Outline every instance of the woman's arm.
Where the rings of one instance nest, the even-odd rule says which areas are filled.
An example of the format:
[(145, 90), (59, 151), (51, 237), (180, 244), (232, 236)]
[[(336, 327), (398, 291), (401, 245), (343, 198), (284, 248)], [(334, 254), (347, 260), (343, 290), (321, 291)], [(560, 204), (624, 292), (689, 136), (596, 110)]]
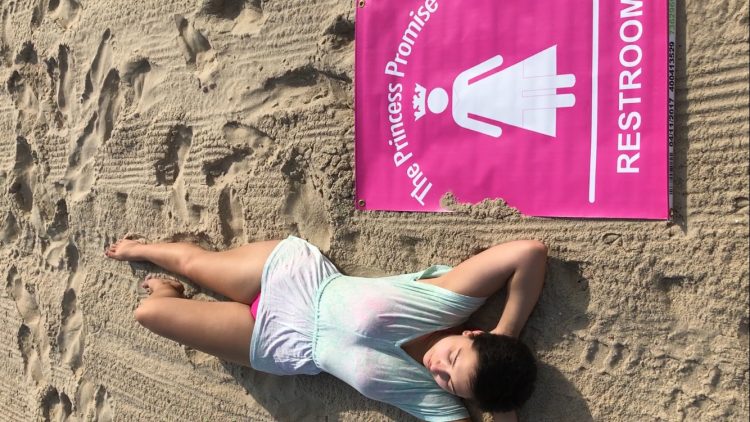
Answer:
[(542, 248), (534, 248), (528, 251), (518, 263), (518, 266), (507, 282), (507, 298), (503, 312), (497, 326), (490, 332), (496, 334), (502, 334), (517, 338), (521, 332), (540, 296), (545, 277), (547, 250), (542, 244)]
[[(477, 297), (487, 297), (507, 286), (507, 300), (500, 320), (492, 333), (518, 337), (540, 296), (546, 272), (547, 250), (545, 245), (537, 241), (514, 241), (495, 246), (464, 261), (443, 277), (441, 286), (461, 294)], [(494, 422), (518, 422), (516, 411), (492, 413)]]
[(508, 290), (506, 305), (499, 323), (492, 333), (518, 337), (540, 295), (543, 284), (546, 267), (547, 249), (545, 245), (537, 241), (522, 240), (500, 244), (486, 250), (481, 253), (466, 260), (442, 277), (441, 286), (461, 294), (477, 297), (488, 297), (507, 286)]

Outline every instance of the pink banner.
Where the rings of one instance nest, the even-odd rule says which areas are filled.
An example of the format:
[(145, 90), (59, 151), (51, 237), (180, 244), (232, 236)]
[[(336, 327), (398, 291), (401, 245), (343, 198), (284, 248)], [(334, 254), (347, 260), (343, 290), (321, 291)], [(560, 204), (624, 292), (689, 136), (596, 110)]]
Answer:
[(501, 198), (526, 215), (547, 216), (666, 219), (669, 212), (668, 171), (668, 1), (528, 0), (451, 0), (372, 0), (359, 3), (356, 19), (355, 107), (356, 111), (356, 207), (362, 210), (441, 211), (440, 198), (451, 191), (459, 202), (475, 203), (487, 198)]

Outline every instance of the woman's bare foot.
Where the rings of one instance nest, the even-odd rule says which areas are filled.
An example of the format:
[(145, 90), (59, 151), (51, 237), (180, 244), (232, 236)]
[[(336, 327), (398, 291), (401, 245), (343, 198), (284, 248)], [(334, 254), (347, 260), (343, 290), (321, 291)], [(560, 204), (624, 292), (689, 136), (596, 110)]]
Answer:
[(141, 285), (149, 294), (152, 297), (176, 297), (183, 298), (184, 286), (176, 280), (159, 276), (154, 274), (148, 274)]
[(105, 255), (110, 258), (123, 261), (132, 261), (141, 259), (137, 252), (138, 248), (143, 245), (143, 242), (139, 240), (135, 240), (124, 237), (108, 247), (105, 251)]

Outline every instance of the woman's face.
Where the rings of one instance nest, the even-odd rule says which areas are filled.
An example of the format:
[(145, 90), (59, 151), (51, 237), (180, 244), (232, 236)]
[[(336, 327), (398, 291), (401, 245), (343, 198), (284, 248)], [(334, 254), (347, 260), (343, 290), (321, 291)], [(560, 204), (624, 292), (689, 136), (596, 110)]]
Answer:
[(423, 363), (430, 372), (439, 386), (450, 393), (463, 398), (472, 398), (470, 381), (475, 372), (478, 361), (478, 356), (472, 346), (474, 331), (465, 331), (460, 335), (448, 335), (437, 342), (424, 354)]

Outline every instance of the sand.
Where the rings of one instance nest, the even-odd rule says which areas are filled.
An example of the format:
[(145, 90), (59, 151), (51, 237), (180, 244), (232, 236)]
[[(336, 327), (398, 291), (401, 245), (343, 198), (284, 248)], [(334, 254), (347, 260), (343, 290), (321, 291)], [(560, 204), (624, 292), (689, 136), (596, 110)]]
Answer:
[[(736, 0), (684, 1), (679, 6), (675, 191), (675, 214), (672, 223), (525, 218), (496, 200), (472, 206), (446, 199), (454, 214), (360, 212), (353, 210), (353, 2), (346, 0), (254, 0), (154, 1), (0, 0), (0, 276), (5, 282), (0, 297), (0, 420), (162, 420), (345, 421), (414, 420), (395, 408), (365, 398), (331, 376), (279, 378), (232, 365), (151, 334), (135, 322), (131, 313), (145, 293), (136, 286), (153, 267), (108, 260), (102, 248), (127, 232), (139, 233), (151, 241), (189, 239), (216, 250), (295, 233), (318, 245), (345, 273), (367, 276), (416, 271), (434, 263), (455, 264), (490, 245), (519, 237), (546, 241), (551, 253), (546, 289), (523, 335), (541, 361), (538, 389), (520, 416), (528, 421), (747, 420), (750, 415), (748, 400), (748, 1)], [(501, 296), (491, 300), (475, 323), (491, 327), (503, 303)], [(205, 300), (218, 299), (186, 282), (188, 295)]]

